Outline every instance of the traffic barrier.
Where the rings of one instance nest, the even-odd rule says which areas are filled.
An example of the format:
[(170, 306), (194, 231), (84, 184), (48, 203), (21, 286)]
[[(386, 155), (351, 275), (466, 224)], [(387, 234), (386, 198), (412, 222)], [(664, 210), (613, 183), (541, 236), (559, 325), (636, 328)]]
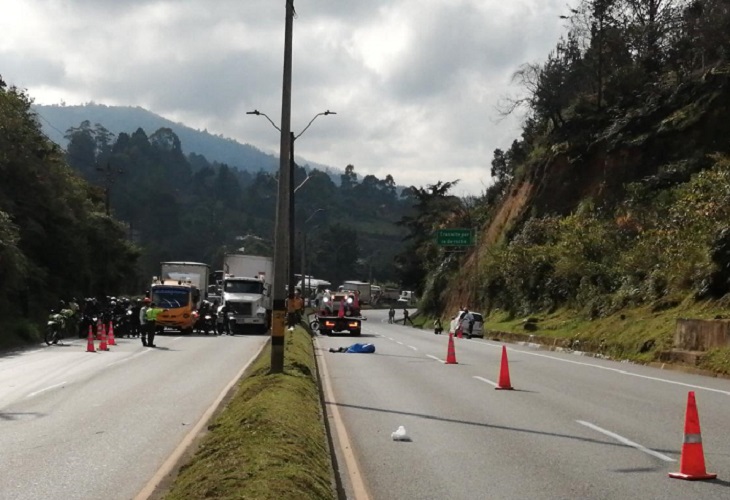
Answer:
[(93, 326), (89, 325), (87, 341), (87, 351), (85, 352), (96, 352), (96, 350), (94, 344), (94, 337), (92, 327)]
[(456, 360), (455, 349), (453, 337), (453, 333), (449, 333), (449, 337), (447, 353), (447, 358), (445, 364), (458, 364)]
[(115, 341), (115, 339), (113, 327), (113, 323), (111, 322), (110, 321), (109, 326), (108, 345), (111, 346), (117, 345)]
[(99, 351), (108, 351), (106, 329), (105, 325), (102, 324), (101, 329), (101, 342), (99, 346)]
[(668, 474), (668, 477), (689, 480), (694, 480), (715, 479), (717, 474), (706, 472), (702, 441), (699, 418), (696, 403), (694, 391), (689, 391), (687, 405), (685, 422), (683, 443), (680, 462), (680, 472)]
[(506, 348), (503, 344), (502, 349), (501, 366), (499, 380), (498, 385), (494, 388), (497, 390), (513, 390), (510, 380), (508, 361)]

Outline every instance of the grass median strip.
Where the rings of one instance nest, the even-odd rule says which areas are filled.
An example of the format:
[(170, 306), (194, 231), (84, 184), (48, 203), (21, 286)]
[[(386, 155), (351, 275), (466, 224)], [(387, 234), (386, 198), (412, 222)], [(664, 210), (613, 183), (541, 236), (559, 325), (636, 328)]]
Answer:
[(270, 360), (270, 347), (266, 348), (247, 374), (239, 383), (236, 391), (223, 410), (211, 421), (207, 433), (191, 459), (181, 467), (177, 477), (164, 497), (169, 500), (199, 498), (235, 499), (335, 499), (332, 465), (318, 392), (316, 367), (311, 336), (299, 326), (293, 332), (287, 332), (285, 355), (285, 369), (283, 374), (269, 374)]

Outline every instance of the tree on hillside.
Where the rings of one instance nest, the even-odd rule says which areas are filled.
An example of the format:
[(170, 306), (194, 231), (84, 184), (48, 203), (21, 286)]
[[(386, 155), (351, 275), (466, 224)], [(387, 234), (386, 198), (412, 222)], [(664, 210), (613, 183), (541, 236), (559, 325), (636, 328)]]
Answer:
[(413, 200), (413, 214), (404, 216), (397, 224), (406, 231), (403, 237), (406, 243), (405, 249), (396, 256), (397, 269), (403, 286), (414, 289), (420, 293), (424, 290), (424, 284), (430, 268), (441, 259), (434, 241), (434, 231), (452, 223), (457, 227), (462, 227), (463, 220), (455, 219), (454, 214), (460, 212), (461, 200), (453, 195), (449, 195), (449, 191), (460, 181), (456, 180), (448, 182), (439, 181), (435, 184), (422, 187), (411, 186), (408, 190), (407, 197)]

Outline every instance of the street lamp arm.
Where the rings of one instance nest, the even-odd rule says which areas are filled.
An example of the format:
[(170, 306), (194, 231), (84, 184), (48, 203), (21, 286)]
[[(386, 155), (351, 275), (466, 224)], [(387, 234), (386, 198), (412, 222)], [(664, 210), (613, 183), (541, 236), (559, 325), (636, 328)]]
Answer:
[(324, 208), (318, 208), (305, 220), (304, 225), (305, 225), (318, 213), (327, 210)]
[(262, 116), (266, 118), (271, 124), (274, 128), (280, 132), (281, 132), (281, 130), (266, 114), (261, 112), (257, 110), (253, 110), (253, 111), (246, 112), (246, 114)]
[(312, 124), (315, 121), (317, 117), (337, 114), (336, 112), (333, 112), (329, 110), (324, 111), (326, 112), (322, 112), (315, 115), (310, 121), (307, 125), (299, 134), (294, 137), (295, 140), (303, 134)]
[(310, 176), (308, 172), (307, 175), (305, 179), (294, 189), (294, 193), (295, 193), (306, 184), (309, 180), (311, 176)]

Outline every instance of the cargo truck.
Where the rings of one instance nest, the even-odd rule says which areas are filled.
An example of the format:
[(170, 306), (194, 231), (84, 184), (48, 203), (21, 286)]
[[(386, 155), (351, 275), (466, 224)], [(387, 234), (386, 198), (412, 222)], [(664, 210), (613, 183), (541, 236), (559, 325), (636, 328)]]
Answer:
[(271, 314), (271, 282), (273, 275), (273, 259), (269, 257), (237, 254), (225, 254), (224, 259), (224, 273), (221, 289), (222, 307), (225, 315), (219, 314), (218, 322), (223, 322), (230, 334), (252, 332), (265, 333), (269, 330)]
[(209, 266), (203, 263), (175, 261), (173, 262), (161, 262), (161, 273), (159, 277), (154, 277), (150, 289), (150, 299), (164, 311), (157, 316), (157, 323), (159, 327), (177, 330), (185, 334), (191, 334), (196, 318), (196, 312), (200, 303), (206, 297), (209, 271)]

